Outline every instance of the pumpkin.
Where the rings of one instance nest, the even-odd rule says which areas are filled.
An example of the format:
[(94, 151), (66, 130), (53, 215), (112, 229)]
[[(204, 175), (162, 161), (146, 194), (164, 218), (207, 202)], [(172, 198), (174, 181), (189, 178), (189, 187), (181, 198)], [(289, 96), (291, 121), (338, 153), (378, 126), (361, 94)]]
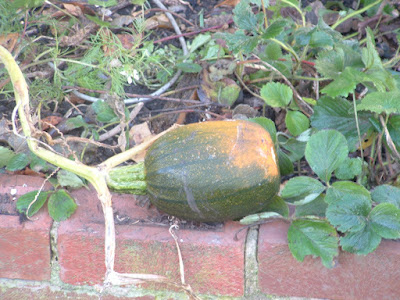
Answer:
[[(145, 188), (153, 204), (162, 211), (182, 219), (208, 222), (217, 221), (233, 220), (262, 210), (278, 192), (280, 183), (280, 176), (275, 147), (268, 132), (258, 124), (249, 121), (236, 120), (196, 123), (180, 127), (165, 134), (155, 141), (148, 149), (145, 158), (143, 167), (135, 166), (136, 170), (131, 175), (126, 175), (129, 168), (125, 167), (124, 176), (119, 176), (118, 171), (109, 177), (114, 178), (114, 187), (125, 192), (129, 192), (129, 184), (122, 184), (130, 181), (145, 182)], [(145, 190), (135, 185), (134, 193)]]

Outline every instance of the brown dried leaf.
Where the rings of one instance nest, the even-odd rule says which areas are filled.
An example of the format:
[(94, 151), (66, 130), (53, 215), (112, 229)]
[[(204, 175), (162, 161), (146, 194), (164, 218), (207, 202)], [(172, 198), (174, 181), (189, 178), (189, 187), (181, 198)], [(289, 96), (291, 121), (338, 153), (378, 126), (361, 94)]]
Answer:
[(19, 35), (19, 33), (10, 33), (6, 35), (0, 35), (0, 45), (4, 47), (10, 52), (12, 52), (13, 51), (18, 39)]
[(41, 120), (41, 124), (42, 130), (46, 130), (50, 128), (51, 127), (50, 125), (56, 126), (58, 124), (63, 120), (63, 118), (59, 116), (50, 116), (46, 117)]
[(66, 11), (72, 15), (78, 17), (82, 16), (83, 14), (82, 10), (80, 6), (74, 4), (70, 4), (64, 3), (63, 5)]
[[(143, 123), (135, 125), (129, 131), (130, 140), (134, 142), (135, 146), (136, 145), (140, 144), (154, 136), (151, 132), (147, 123)], [(137, 162), (143, 161), (145, 156), (145, 151), (143, 151), (143, 152), (133, 157), (132, 159)]]
[(227, 6), (234, 7), (241, 1), (239, 0), (225, 0), (215, 6), (216, 7), (223, 6)]

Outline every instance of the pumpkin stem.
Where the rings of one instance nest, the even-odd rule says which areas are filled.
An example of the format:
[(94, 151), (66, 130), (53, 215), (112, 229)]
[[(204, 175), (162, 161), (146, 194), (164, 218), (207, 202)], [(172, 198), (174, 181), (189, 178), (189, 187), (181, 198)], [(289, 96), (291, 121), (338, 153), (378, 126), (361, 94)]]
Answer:
[(118, 192), (125, 193), (140, 195), (146, 194), (147, 186), (145, 180), (144, 164), (145, 163), (141, 162), (136, 164), (121, 167), (117, 167), (110, 170), (107, 177), (107, 185), (112, 189)]

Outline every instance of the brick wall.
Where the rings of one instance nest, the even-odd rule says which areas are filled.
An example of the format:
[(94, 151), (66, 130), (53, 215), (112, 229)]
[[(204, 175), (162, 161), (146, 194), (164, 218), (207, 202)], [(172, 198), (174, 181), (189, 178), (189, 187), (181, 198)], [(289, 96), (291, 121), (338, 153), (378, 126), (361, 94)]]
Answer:
[[(367, 256), (357, 256), (346, 253), (341, 253), (333, 270), (324, 268), (319, 259), (306, 258), (302, 264), (291, 257), (286, 238), (288, 225), (277, 220), (252, 230), (250, 235), (247, 230), (238, 231), (243, 227), (236, 222), (228, 222), (214, 230), (180, 229), (177, 233), (184, 263), (186, 280), (195, 293), (207, 299), (267, 299), (267, 295), (341, 299), (400, 299), (400, 241), (384, 241), (377, 251)], [(0, 174), (0, 299), (177, 299), (187, 299), (186, 295), (176, 287), (159, 284), (147, 284), (125, 287), (103, 287), (104, 271), (104, 223), (102, 210), (94, 190), (81, 189), (72, 193), (79, 207), (69, 220), (54, 224), (43, 208), (31, 221), (21, 221), (15, 210), (15, 201), (22, 194), (37, 189), (43, 182), (42, 178)], [(115, 271), (130, 273), (145, 273), (163, 275), (179, 284), (180, 278), (178, 256), (174, 241), (168, 231), (168, 226), (157, 223), (159, 215), (157, 210), (139, 207), (132, 195), (115, 195), (113, 197), (117, 242)]]

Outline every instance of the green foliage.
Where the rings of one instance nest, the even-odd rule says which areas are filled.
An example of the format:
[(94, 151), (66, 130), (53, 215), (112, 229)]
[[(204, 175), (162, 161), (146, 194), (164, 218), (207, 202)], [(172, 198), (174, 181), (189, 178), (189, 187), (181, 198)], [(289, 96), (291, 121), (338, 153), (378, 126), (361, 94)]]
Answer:
[(262, 88), (261, 87), (260, 94), (263, 99), (269, 106), (276, 107), (284, 107), (288, 105), (292, 99), (293, 97), (293, 93), (289, 86), (276, 82), (266, 83)]
[(4, 168), (3, 167), (8, 165), (9, 161), (15, 156), (15, 153), (11, 150), (8, 148), (1, 146), (0, 147), (0, 168)]
[(327, 183), (328, 183), (334, 170), (337, 169), (346, 158), (349, 151), (345, 137), (337, 131), (333, 130), (323, 130), (311, 136), (305, 150), (305, 156), (307, 161), (312, 169), (318, 176), (322, 180)]
[(320, 257), (324, 266), (329, 268), (333, 267), (333, 258), (338, 255), (338, 237), (335, 229), (330, 224), (323, 220), (313, 219), (300, 219), (293, 221), (288, 231), (289, 248), (295, 258), (300, 261), (303, 261), (305, 256), (310, 255)]
[(6, 169), (9, 171), (15, 171), (24, 169), (29, 163), (29, 159), (27, 155), (24, 153), (18, 153), (10, 158), (10, 160), (8, 161)]
[(310, 122), (308, 118), (302, 113), (298, 111), (294, 111), (288, 110), (285, 119), (285, 123), (289, 131), (293, 136), (297, 136), (308, 129), (310, 125)]
[(304, 176), (299, 176), (289, 180), (286, 184), (284, 188), (281, 193), (281, 195), (287, 202), (292, 203), (296, 205), (303, 205), (308, 203), (312, 201), (318, 197), (325, 189), (322, 183), (317, 180), (316, 179)]
[(73, 198), (69, 195), (67, 191), (62, 189), (58, 190), (49, 197), (48, 206), (49, 215), (56, 221), (61, 221), (65, 220), (71, 216), (76, 210), (77, 206)]
[[(39, 210), (44, 204), (47, 199), (49, 192), (45, 192), (33, 191), (25, 194), (19, 197), (17, 201), (16, 206), (17, 210), (21, 213), (26, 214), (30, 217), (32, 216), (39, 211)], [(29, 212), (28, 210), (29, 207)]]

